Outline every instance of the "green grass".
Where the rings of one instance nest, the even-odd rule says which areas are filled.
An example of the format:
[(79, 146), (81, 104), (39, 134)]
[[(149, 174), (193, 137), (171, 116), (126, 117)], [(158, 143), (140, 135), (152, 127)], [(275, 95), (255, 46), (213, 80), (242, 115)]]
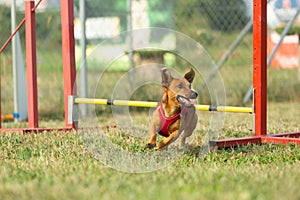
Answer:
[(6, 133), (1, 135), (0, 186), (0, 199), (180, 199), (184, 198), (189, 199), (299, 199), (300, 195), (298, 188), (300, 156), (300, 147), (293, 145), (278, 145), (248, 146), (235, 149), (223, 150), (208, 153), (205, 157), (196, 158), (197, 150), (187, 151), (182, 157), (167, 168), (149, 173), (135, 174), (125, 173), (108, 168), (89, 154), (77, 133), (63, 133), (53, 132), (48, 133), (24, 135), (17, 133)]

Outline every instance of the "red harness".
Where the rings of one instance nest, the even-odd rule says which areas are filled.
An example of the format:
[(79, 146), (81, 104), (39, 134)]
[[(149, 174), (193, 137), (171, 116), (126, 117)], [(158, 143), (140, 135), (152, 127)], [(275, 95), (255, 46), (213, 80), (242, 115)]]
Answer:
[(183, 110), (176, 114), (170, 117), (166, 117), (164, 114), (161, 103), (160, 101), (158, 104), (158, 110), (161, 122), (160, 131), (158, 133), (163, 136), (166, 137), (167, 137), (170, 135), (168, 134), (169, 126), (172, 124), (176, 121), (181, 118), (181, 114), (185, 114), (187, 112), (187, 108), (185, 107), (183, 107)]

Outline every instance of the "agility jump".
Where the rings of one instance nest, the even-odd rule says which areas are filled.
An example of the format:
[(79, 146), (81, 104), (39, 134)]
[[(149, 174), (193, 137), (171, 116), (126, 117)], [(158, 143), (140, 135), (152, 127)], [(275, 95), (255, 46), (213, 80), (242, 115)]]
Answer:
[[(76, 104), (87, 104), (108, 105), (120, 106), (137, 107), (145, 107), (152, 108), (157, 107), (158, 103), (159, 102), (141, 101), (120, 100), (100, 99), (84, 98), (72, 97), (68, 97), (75, 99), (72, 101)], [(202, 111), (209, 111), (224, 112), (243, 113), (247, 113), (251, 114), (252, 112), (252, 108), (250, 107), (242, 107), (226, 106), (206, 105), (202, 105), (196, 104), (195, 106), (197, 110)]]
[[(26, 31), (26, 59), (27, 77), (28, 99), (28, 128), (20, 128), (19, 131), (41, 131), (45, 130), (49, 131), (54, 130), (72, 130), (76, 129), (76, 122), (71, 120), (72, 116), (69, 116), (68, 97), (77, 95), (75, 81), (76, 77), (75, 56), (74, 21), (74, 0), (65, 0), (61, 1), (61, 16), (62, 38), (62, 51), (63, 63), (64, 85), (64, 100), (65, 122), (65, 127), (61, 128), (39, 128), (38, 123), (37, 81), (36, 65), (35, 16), (35, 9), (42, 0), (39, 1), (35, 7), (34, 0), (25, 0), (25, 17), (21, 22), (17, 28), (18, 30), (25, 21)], [(267, 20), (267, 1), (263, 0), (254, 0), (253, 3), (253, 98), (253, 109), (246, 108), (246, 112), (252, 112), (254, 120), (254, 135), (250, 137), (210, 141), (210, 145), (219, 148), (223, 148), (251, 144), (276, 143), (283, 143), (281, 144), (294, 143), (300, 145), (300, 132), (288, 133), (283, 133), (271, 135), (267, 135), (267, 54), (266, 50)], [(215, 107), (207, 105), (199, 105), (199, 109), (223, 111), (230, 107)], [(75, 98), (75, 103), (83, 103), (87, 101), (93, 102), (95, 99), (85, 100), (81, 98)], [(109, 101), (103, 99), (103, 104), (111, 103), (116, 104), (120, 103), (120, 100)], [(7, 45), (13, 36), (13, 34), (2, 47), (1, 52)], [(0, 131), (12, 131), (12, 129), (3, 129), (0, 122)], [(152, 102), (152, 106), (156, 106), (156, 102)], [(127, 101), (127, 106), (132, 104)], [(138, 102), (132, 102), (137, 106)], [(1, 113), (1, 105), (0, 107), (0, 115)]]

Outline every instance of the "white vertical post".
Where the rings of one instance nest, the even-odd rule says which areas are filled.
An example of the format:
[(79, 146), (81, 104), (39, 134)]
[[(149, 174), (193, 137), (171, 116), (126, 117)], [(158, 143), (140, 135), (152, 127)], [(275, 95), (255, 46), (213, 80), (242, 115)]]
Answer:
[[(16, 37), (18, 33), (12, 39), (12, 58), (13, 76), (13, 85), (14, 103), (14, 117), (19, 112), (18, 109), (18, 98), (17, 87), (18, 83), (17, 76), (17, 58), (16, 53), (17, 55), (17, 50)], [(11, 9), (11, 31), (13, 32), (16, 27), (16, 5), (15, 0), (12, 0)], [(14, 122), (18, 122), (18, 118), (14, 118)]]
[[(85, 13), (86, 8), (85, 4), (85, 0), (80, 0), (79, 10), (81, 29), (80, 45), (81, 49), (81, 58), (80, 77), (80, 96), (84, 98), (87, 97), (87, 74), (86, 55), (86, 24), (85, 26), (86, 18), (86, 11)], [(87, 105), (86, 104), (82, 104), (81, 107), (81, 114), (84, 116), (86, 116), (88, 111)]]
[[(12, 39), (12, 58), (13, 76), (13, 80), (14, 102), (14, 122), (18, 122), (27, 119), (28, 110), (27, 105), (27, 91), (24, 64), (22, 53), (20, 40), (19, 35), (17, 32), (16, 34)], [(14, 32), (16, 28), (16, 5), (15, 1), (17, 0), (12, 0), (11, 9), (11, 31)]]

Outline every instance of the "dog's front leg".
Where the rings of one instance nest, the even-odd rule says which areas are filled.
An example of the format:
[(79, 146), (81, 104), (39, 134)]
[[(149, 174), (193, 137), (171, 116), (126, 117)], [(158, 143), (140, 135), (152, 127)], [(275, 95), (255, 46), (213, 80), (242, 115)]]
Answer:
[(156, 110), (153, 114), (152, 121), (151, 119), (149, 130), (149, 140), (147, 144), (146, 145), (147, 148), (151, 148), (150, 149), (155, 147), (156, 145), (156, 135), (158, 128), (159, 130), (160, 124), (160, 119), (157, 113), (157, 112)]
[(171, 143), (177, 139), (180, 134), (179, 130), (175, 130), (177, 131), (173, 131), (169, 136), (159, 143), (159, 145), (154, 149), (158, 150), (161, 150), (166, 147)]
[(154, 125), (151, 125), (149, 131), (149, 138), (150, 136), (148, 143), (146, 145), (147, 148), (151, 148), (150, 149), (155, 147), (156, 145), (156, 130)]

